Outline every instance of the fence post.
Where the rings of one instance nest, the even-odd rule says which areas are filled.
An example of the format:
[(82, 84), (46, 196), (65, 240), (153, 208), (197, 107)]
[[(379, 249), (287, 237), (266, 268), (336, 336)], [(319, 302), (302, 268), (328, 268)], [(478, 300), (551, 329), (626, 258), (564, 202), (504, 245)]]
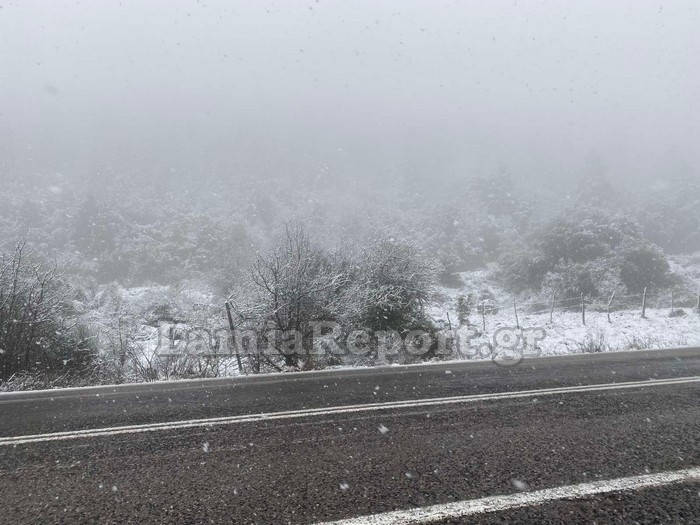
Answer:
[(645, 287), (644, 290), (643, 294), (642, 311), (642, 318), (646, 318), (646, 314), (647, 296), (647, 287)]
[(520, 328), (519, 320), (518, 316), (517, 307), (516, 301), (513, 301), (514, 312), (515, 314), (516, 326), (519, 330)]
[(482, 323), (483, 333), (487, 332), (486, 331), (486, 315), (485, 313), (486, 301), (483, 301), (482, 304), (481, 312), (482, 314)]
[(586, 324), (586, 308), (585, 297), (583, 293), (581, 293), (581, 298), (582, 316), (582, 320), (584, 327)]
[(700, 316), (700, 293), (699, 291), (697, 300), (696, 309), (697, 312)]
[(607, 314), (608, 322), (611, 323), (611, 319), (610, 314), (611, 310), (611, 306), (614, 300), (616, 293), (614, 291), (609, 301), (607, 308)]
[(671, 291), (671, 315), (673, 315), (675, 308), (675, 300), (674, 291)]
[(230, 302), (226, 301), (225, 304), (229, 325), (231, 333), (232, 341), (236, 357), (239, 373), (243, 374), (241, 358), (239, 354), (235, 339), (235, 328), (232, 315)]
[(552, 294), (551, 298), (550, 317), (550, 324), (553, 324), (553, 316), (555, 301), (555, 294)]

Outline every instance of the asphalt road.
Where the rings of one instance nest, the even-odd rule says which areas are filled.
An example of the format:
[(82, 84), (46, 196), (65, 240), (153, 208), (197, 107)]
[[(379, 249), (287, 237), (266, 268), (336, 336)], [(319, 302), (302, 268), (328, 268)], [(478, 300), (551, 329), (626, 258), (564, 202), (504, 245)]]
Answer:
[[(693, 469), (700, 466), (700, 381), (664, 382), (673, 378), (700, 378), (700, 348), (530, 359), (513, 368), (486, 363), (449, 363), (432, 365), (67, 390), (0, 395), (0, 523), (318, 523), (499, 496), (535, 493), (553, 488)], [(481, 514), (443, 519), (439, 523), (700, 523), (700, 483), (694, 478), (671, 484), (549, 501)], [(89, 436), (73, 431), (112, 428)], [(585, 385), (608, 385), (600, 389), (588, 389)], [(619, 389), (620, 383), (643, 382)]]

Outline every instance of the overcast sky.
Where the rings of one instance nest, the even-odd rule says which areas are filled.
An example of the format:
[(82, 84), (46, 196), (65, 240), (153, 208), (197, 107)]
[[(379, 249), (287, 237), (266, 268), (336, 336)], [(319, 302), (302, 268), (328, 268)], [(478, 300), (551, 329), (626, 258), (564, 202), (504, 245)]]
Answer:
[(358, 168), (375, 177), (388, 170), (407, 170), (427, 177), (492, 172), (504, 166), (516, 175), (554, 177), (578, 175), (596, 157), (616, 178), (661, 177), (673, 172), (698, 168), (700, 120), (700, 6), (693, 0), (667, 2), (635, 0), (559, 1), (316, 0), (275, 2), (259, 0), (108, 0), (72, 2), (60, 0), (0, 0), (0, 137), (5, 171), (20, 177), (24, 168), (67, 171), (93, 169), (129, 158), (161, 165), (236, 165), (230, 156), (246, 156), (246, 166), (254, 166), (274, 149), (279, 157), (320, 156), (331, 172)]

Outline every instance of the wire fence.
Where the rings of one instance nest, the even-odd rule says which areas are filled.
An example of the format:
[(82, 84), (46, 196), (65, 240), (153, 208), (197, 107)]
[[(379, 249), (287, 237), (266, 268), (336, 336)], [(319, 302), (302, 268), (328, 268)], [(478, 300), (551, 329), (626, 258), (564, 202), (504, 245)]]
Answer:
[(539, 297), (523, 301), (516, 299), (506, 303), (488, 299), (471, 302), (476, 314), (481, 316), (484, 328), (488, 317), (506, 311), (511, 311), (515, 322), (519, 326), (521, 318), (549, 314), (551, 323), (559, 313), (580, 313), (583, 326), (592, 314), (605, 315), (610, 323), (614, 322), (612, 313), (637, 311), (643, 319), (648, 311), (668, 310), (667, 315), (671, 317), (681, 317), (692, 313), (700, 315), (700, 292), (692, 292), (688, 290), (679, 290), (652, 292), (647, 288), (641, 294), (613, 294), (609, 297), (587, 297), (584, 293), (577, 297), (557, 298), (554, 294), (548, 298)]

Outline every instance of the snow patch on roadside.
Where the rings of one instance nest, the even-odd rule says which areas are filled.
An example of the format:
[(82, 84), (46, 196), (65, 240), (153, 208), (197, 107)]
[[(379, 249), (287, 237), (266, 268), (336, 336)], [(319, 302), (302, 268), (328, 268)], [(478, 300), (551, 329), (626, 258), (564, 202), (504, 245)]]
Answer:
[[(442, 326), (456, 328), (461, 336), (467, 337), (471, 329), (482, 333), (472, 339), (472, 345), (477, 346), (492, 342), (494, 333), (501, 328), (516, 328), (514, 298), (518, 304), (518, 322), (522, 328), (543, 328), (546, 332), (546, 337), (533, 354), (542, 356), (613, 351), (635, 350), (691, 346), (700, 346), (700, 316), (696, 310), (691, 308), (682, 309), (685, 315), (670, 317), (670, 308), (658, 308), (664, 301), (654, 301), (646, 313), (646, 318), (642, 318), (640, 310), (613, 311), (608, 322), (607, 312), (592, 307), (586, 314), (586, 325), (583, 325), (581, 312), (564, 311), (560, 308), (555, 309), (550, 323), (550, 309), (537, 303), (537, 297), (529, 301), (515, 297), (505, 292), (493, 278), (493, 268), (461, 274), (464, 285), (459, 288), (442, 288), (438, 295), (438, 304), (429, 309), (429, 314)], [(671, 261), (672, 271), (688, 285), (700, 287), (700, 254), (673, 257)], [(459, 326), (457, 310), (457, 299), (460, 295), (467, 296), (470, 292), (473, 298), (469, 326)], [(498, 308), (485, 315), (487, 329), (483, 330), (483, 317), (476, 307), (488, 297)], [(534, 309), (536, 313), (526, 313)]]

